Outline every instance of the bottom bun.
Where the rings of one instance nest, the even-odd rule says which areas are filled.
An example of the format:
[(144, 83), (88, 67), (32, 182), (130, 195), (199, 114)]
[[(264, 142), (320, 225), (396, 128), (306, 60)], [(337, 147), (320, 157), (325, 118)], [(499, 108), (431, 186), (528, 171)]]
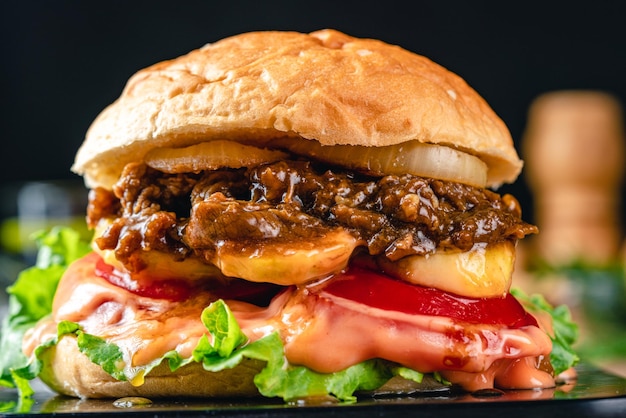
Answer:
[(151, 397), (211, 397), (215, 398), (238, 397), (252, 397), (260, 395), (253, 381), (254, 376), (264, 367), (265, 363), (261, 361), (246, 359), (235, 368), (217, 372), (207, 372), (198, 362), (184, 366), (172, 373), (166, 362), (153, 369), (145, 378), (145, 383), (140, 386), (133, 386), (129, 382), (116, 380), (79, 351), (75, 336), (63, 336), (57, 345), (47, 350), (44, 360), (44, 367), (40, 376), (41, 380), (56, 392), (64, 395), (82, 398), (118, 398), (130, 396)]
[[(254, 377), (265, 366), (265, 362), (244, 358), (237, 367), (217, 372), (205, 371), (200, 363), (191, 363), (172, 372), (165, 361), (154, 369), (145, 377), (144, 385), (134, 386), (127, 381), (116, 380), (79, 351), (75, 337), (66, 335), (54, 346), (47, 350), (44, 356), (44, 367), (39, 377), (49, 387), (60, 394), (84, 399), (136, 397), (159, 398), (187, 397), (192, 398), (249, 398), (261, 396), (253, 381)], [(425, 376), (422, 382), (418, 383), (398, 377), (393, 378), (377, 390), (360, 392), (363, 396), (403, 396), (451, 389), (429, 376)]]

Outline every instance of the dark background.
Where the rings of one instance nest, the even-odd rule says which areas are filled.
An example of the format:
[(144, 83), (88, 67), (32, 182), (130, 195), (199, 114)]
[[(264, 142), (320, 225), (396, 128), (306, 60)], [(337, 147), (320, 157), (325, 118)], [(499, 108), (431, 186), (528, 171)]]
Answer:
[[(331, 27), (355, 36), (378, 38), (427, 56), (462, 76), (485, 98), (508, 125), (519, 149), (529, 104), (540, 93), (562, 89), (599, 89), (607, 91), (626, 102), (626, 2), (596, 0), (592, 2), (478, 1), (294, 1), (137, 1), (67, 1), (2, 0), (1, 5), (2, 109), (1, 113), (0, 185), (14, 184), (30, 180), (77, 179), (68, 169), (90, 123), (101, 110), (119, 95), (127, 78), (137, 70), (158, 61), (175, 57), (209, 42), (245, 31), (270, 29), (308, 31)], [(501, 190), (514, 192), (522, 202), (526, 218), (532, 219), (532, 198), (522, 176), (515, 184)]]

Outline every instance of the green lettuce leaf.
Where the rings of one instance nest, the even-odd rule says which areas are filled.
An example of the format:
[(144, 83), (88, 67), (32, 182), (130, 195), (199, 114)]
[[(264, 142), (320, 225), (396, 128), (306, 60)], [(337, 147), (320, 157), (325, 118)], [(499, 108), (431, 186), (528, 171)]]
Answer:
[(369, 360), (350, 367), (340, 372), (325, 374), (315, 372), (305, 367), (289, 365), (284, 356), (284, 347), (278, 334), (274, 333), (249, 344), (225, 302), (218, 300), (205, 309), (202, 315), (203, 321), (212, 337), (212, 341), (204, 337), (193, 352), (194, 360), (202, 363), (205, 369), (214, 372), (237, 366), (245, 357), (266, 362), (266, 366), (255, 376), (254, 381), (261, 394), (267, 397), (280, 397), (287, 401), (305, 397), (333, 395), (340, 400), (348, 402), (355, 402), (354, 392), (361, 390), (372, 390), (379, 387), (392, 377), (392, 370), (388, 363), (380, 360)]
[(17, 367), (10, 370), (15, 379), (16, 384), (23, 396), (25, 396), (24, 390), (30, 389), (19, 385), (25, 385), (25, 382), (36, 378), (41, 373), (43, 366), (42, 358), (46, 350), (47, 350), (57, 344), (59, 339), (66, 334), (75, 334), (81, 330), (80, 325), (69, 321), (61, 321), (57, 326), (57, 335), (56, 337), (37, 346), (34, 351), (34, 355), (21, 367)]
[(98, 364), (109, 374), (118, 380), (126, 380), (122, 367), (123, 363), (123, 354), (119, 347), (113, 344), (107, 342), (102, 338), (85, 333), (81, 331), (77, 331), (77, 345), (80, 351), (86, 355), (93, 363)]
[(232, 314), (226, 303), (220, 300), (212, 304), (204, 310), (201, 316), (202, 322), (213, 337), (211, 348), (218, 357), (228, 357), (237, 348), (246, 342), (247, 338), (240, 328), (235, 318)]
[(578, 338), (578, 326), (571, 320), (571, 313), (569, 309), (566, 305), (561, 305), (554, 307), (545, 300), (544, 296), (538, 294), (528, 295), (519, 289), (512, 289), (511, 292), (524, 306), (531, 313), (539, 313), (543, 312), (549, 314), (552, 318), (552, 323), (554, 334), (550, 336), (553, 344), (550, 360), (556, 375), (564, 371), (577, 364), (580, 360), (573, 347)]
[(45, 352), (50, 348), (56, 345), (63, 336), (72, 335), (76, 337), (78, 349), (83, 353), (94, 363), (99, 365), (109, 374), (117, 380), (126, 380), (123, 366), (124, 364), (123, 355), (119, 347), (101, 338), (84, 332), (79, 324), (69, 321), (62, 321), (57, 324), (57, 336), (45, 342), (36, 347), (34, 354), (24, 366), (17, 368), (11, 370), (16, 382), (22, 384), (26, 381), (31, 380), (39, 376), (42, 371), (44, 365), (42, 360), (45, 356)]
[(424, 375), (423, 373), (414, 370), (403, 366), (400, 366), (393, 369), (394, 375), (400, 376), (408, 380), (412, 380), (418, 383), (422, 382)]
[(36, 243), (39, 248), (36, 265), (21, 272), (14, 284), (7, 289), (9, 296), (9, 304), (7, 314), (2, 323), (0, 338), (0, 385), (7, 387), (17, 387), (23, 396), (30, 395), (27, 383), (21, 378), (15, 375), (11, 370), (24, 367), (28, 362), (21, 349), (21, 342), (25, 332), (40, 320), (51, 312), (53, 296), (60, 279), (69, 264), (91, 251), (89, 244), (83, 240), (78, 232), (66, 227), (57, 227), (47, 232), (39, 232), (34, 237)]

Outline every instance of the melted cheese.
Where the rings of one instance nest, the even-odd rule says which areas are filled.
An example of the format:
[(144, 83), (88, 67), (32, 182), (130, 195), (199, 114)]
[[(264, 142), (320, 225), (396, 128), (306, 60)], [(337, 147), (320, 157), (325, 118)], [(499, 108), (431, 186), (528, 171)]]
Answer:
[(320, 237), (311, 237), (308, 242), (299, 242), (298, 246), (277, 244), (260, 246), (251, 252), (237, 246), (235, 251), (231, 246), (224, 245), (218, 248), (213, 262), (226, 276), (236, 277), (255, 282), (268, 282), (286, 286), (306, 283), (339, 272), (347, 266), (350, 258), (360, 242), (344, 229), (336, 229)]
[[(253, 341), (275, 331), (279, 332), (285, 344), (285, 355), (291, 364), (299, 364), (324, 373), (338, 371), (369, 358), (383, 358), (423, 372), (441, 371), (445, 378), (473, 390), (496, 386), (522, 388), (555, 386), (550, 374), (537, 370), (535, 359), (548, 356), (551, 350), (551, 341), (543, 331), (533, 325), (512, 330), (496, 326), (459, 324), (449, 318), (406, 314), (367, 307), (323, 292), (313, 293), (306, 288), (286, 291), (277, 296), (268, 307), (262, 308), (244, 302), (227, 301), (244, 333)], [(68, 320), (81, 324), (87, 333), (94, 334), (120, 346), (128, 368), (148, 364), (171, 350), (176, 350), (184, 357), (188, 357), (206, 330), (199, 319), (203, 309), (215, 299), (209, 292), (199, 293), (183, 303), (140, 297), (116, 286), (95, 275), (94, 264), (98, 255), (92, 254), (72, 265), (63, 277), (56, 294), (51, 318), (42, 322), (25, 337), (23, 351), (29, 356), (38, 344), (55, 335), (57, 321)]]
[(490, 297), (501, 297), (509, 291), (515, 262), (515, 243), (508, 241), (492, 244), (476, 243), (470, 251), (445, 251), (441, 250), (427, 256), (411, 255), (394, 262), (381, 258), (378, 262), (380, 266), (386, 273), (411, 283), (427, 287), (432, 287), (452, 293), (473, 298)]

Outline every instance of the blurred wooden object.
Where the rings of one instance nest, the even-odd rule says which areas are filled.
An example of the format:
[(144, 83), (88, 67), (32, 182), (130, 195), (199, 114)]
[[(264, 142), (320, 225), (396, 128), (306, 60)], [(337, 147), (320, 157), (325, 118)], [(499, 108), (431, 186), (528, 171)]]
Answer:
[(599, 265), (618, 258), (622, 242), (621, 221), (621, 185), (624, 175), (625, 152), (623, 114), (621, 104), (611, 95), (595, 91), (560, 91), (545, 94), (537, 98), (530, 107), (527, 126), (523, 140), (523, 155), (526, 162), (525, 173), (535, 201), (535, 221), (540, 231), (539, 235), (533, 238), (534, 254), (552, 265), (564, 265), (580, 260)]

